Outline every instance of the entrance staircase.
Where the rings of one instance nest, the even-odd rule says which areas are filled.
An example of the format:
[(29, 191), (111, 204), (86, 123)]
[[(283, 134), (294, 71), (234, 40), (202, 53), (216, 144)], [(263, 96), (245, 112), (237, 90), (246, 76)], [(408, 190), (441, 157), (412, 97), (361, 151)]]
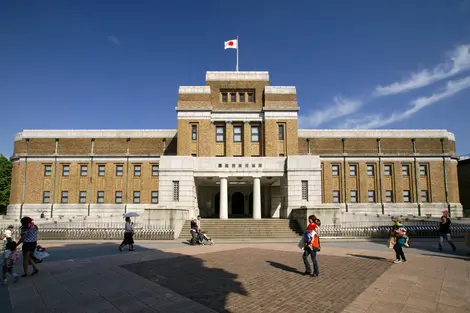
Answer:
[[(207, 233), (214, 241), (219, 240), (248, 241), (253, 240), (280, 241), (286, 241), (290, 242), (299, 240), (302, 233), (301, 229), (295, 220), (281, 219), (263, 219), (259, 220), (251, 219), (230, 219), (226, 220), (214, 219), (201, 219), (201, 230)], [(179, 237), (181, 239), (190, 238), (190, 220), (185, 222)]]

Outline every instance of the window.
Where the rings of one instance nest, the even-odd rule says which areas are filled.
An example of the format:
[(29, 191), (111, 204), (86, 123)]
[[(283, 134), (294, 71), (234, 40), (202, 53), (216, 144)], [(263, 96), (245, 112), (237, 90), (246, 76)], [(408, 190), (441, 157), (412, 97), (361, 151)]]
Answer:
[(356, 176), (357, 169), (357, 165), (349, 165), (350, 175), (351, 176)]
[(301, 182), (302, 200), (308, 201), (308, 181), (306, 180), (302, 180)]
[(63, 165), (62, 170), (62, 176), (70, 176), (70, 165)]
[(251, 141), (254, 142), (259, 142), (259, 128), (260, 130), (259, 126), (251, 126)]
[(236, 99), (236, 93), (232, 92), (234, 93), (230, 93), (230, 101), (233, 102), (237, 102)]
[(392, 165), (384, 165), (384, 175), (387, 176), (392, 176)]
[(369, 190), (368, 193), (368, 202), (371, 203), (375, 203), (375, 191), (373, 190)]
[(419, 168), (420, 170), (420, 176), (427, 176), (427, 165), (423, 164), (420, 164)]
[(139, 204), (140, 202), (140, 191), (134, 191), (133, 194), (133, 203), (135, 204)]
[(179, 201), (179, 181), (173, 181), (173, 201)]
[(370, 176), (374, 176), (374, 165), (367, 165), (367, 175)]
[(233, 141), (236, 142), (241, 142), (242, 140), (242, 127), (240, 126), (234, 126), (233, 131)]
[(410, 190), (404, 190), (403, 193), (403, 201), (406, 203), (410, 203), (411, 201), (410, 194)]
[(409, 176), (409, 165), (405, 164), (403, 165), (402, 166), (402, 176)]
[(245, 93), (239, 93), (239, 102), (245, 102)]
[(104, 191), (97, 191), (97, 203), (104, 203)]
[(227, 103), (228, 99), (227, 95), (229, 95), (225, 92), (221, 94), (222, 96), (222, 103)]
[(123, 176), (123, 165), (116, 165), (116, 176)]
[(87, 174), (88, 166), (86, 165), (81, 165), (80, 168), (80, 175), (83, 177), (87, 176)]
[(421, 202), (424, 203), (429, 202), (428, 194), (428, 190), (421, 190)]
[(105, 165), (98, 165), (98, 176), (105, 176)]
[(339, 176), (339, 165), (332, 165), (332, 176)]
[(249, 94), (248, 92), (248, 102), (254, 102), (254, 93), (250, 92)]
[(285, 157), (285, 154), (281, 153), (280, 152), (279, 157)]
[(84, 191), (80, 191), (79, 194), (79, 203), (84, 204), (82, 203), (86, 203), (86, 193), (88, 192)]
[(141, 165), (134, 165), (134, 176), (139, 177), (141, 176)]
[(191, 125), (192, 139), (193, 140), (197, 140), (197, 125)]
[(340, 201), (340, 192), (338, 190), (334, 190), (336, 191), (333, 191), (333, 203), (339, 203)]
[(280, 140), (284, 140), (284, 128), (285, 130), (284, 124), (278, 124), (278, 139)]
[(393, 194), (392, 190), (386, 190), (385, 193), (385, 202), (389, 203), (393, 202)]
[(225, 127), (223, 126), (216, 126), (216, 142), (224, 142), (225, 136)]
[(65, 203), (64, 204), (68, 203), (68, 191), (62, 191), (61, 194), (61, 203)]
[(153, 164), (152, 167), (152, 176), (159, 176), (159, 165)]
[(350, 193), (350, 199), (351, 203), (357, 203), (357, 190), (351, 190)]
[(52, 166), (50, 165), (44, 165), (44, 176), (51, 176), (52, 168)]
[(152, 191), (151, 194), (151, 203), (154, 204), (158, 204), (158, 191)]
[(115, 194), (115, 203), (117, 204), (121, 204), (122, 202), (122, 191), (116, 191)]
[(44, 191), (43, 194), (43, 203), (46, 204), (50, 203), (50, 191)]

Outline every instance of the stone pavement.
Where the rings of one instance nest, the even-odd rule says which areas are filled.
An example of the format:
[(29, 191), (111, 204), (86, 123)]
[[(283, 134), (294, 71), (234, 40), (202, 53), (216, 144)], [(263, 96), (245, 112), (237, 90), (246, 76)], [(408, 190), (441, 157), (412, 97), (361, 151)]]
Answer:
[(216, 312), (332, 312), (356, 313), (363, 312), (379, 313), (408, 312), (470, 312), (470, 263), (468, 257), (430, 252), (425, 249), (406, 249), (408, 262), (401, 264), (392, 264), (394, 253), (383, 245), (369, 242), (357, 243), (323, 243), (323, 250), (319, 253), (320, 277), (303, 276), (303, 267), (300, 250), (293, 244), (217, 244), (213, 246), (192, 247), (178, 243), (144, 243), (134, 252), (117, 252), (116, 244), (102, 243), (81, 245), (77, 242), (62, 247), (50, 248), (51, 258), (40, 265), (40, 272), (37, 276), (24, 278), (17, 283), (0, 287), (0, 312), (9, 313), (7, 307), (12, 312)]

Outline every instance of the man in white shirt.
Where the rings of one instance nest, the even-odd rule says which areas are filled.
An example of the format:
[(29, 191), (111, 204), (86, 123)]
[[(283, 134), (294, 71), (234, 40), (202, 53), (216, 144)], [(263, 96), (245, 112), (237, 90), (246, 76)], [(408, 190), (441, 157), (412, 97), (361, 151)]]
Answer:
[(9, 225), (7, 229), (5, 231), (3, 235), (3, 250), (5, 250), (5, 247), (8, 242), (12, 241), (12, 232), (14, 228), (14, 226), (13, 225)]

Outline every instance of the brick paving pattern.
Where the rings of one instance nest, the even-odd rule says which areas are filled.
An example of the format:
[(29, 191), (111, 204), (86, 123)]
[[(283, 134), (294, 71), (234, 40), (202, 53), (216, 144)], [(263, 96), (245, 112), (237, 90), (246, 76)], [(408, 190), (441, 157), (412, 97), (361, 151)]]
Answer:
[(300, 251), (295, 252), (244, 248), (242, 249), (201, 254), (196, 256), (187, 256), (123, 265), (124, 268), (152, 281), (181, 295), (219, 312), (251, 312), (304, 312), (314, 308), (314, 312), (326, 312), (330, 313), (341, 312), (352, 302), (392, 265), (390, 261), (376, 258), (333, 256), (319, 254), (320, 277), (303, 276), (304, 269)]

